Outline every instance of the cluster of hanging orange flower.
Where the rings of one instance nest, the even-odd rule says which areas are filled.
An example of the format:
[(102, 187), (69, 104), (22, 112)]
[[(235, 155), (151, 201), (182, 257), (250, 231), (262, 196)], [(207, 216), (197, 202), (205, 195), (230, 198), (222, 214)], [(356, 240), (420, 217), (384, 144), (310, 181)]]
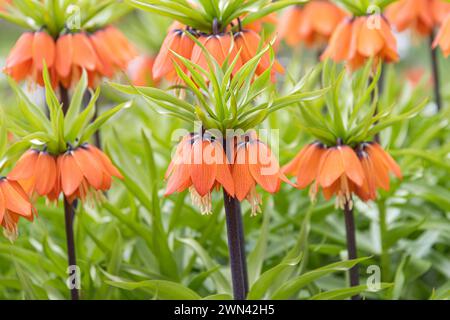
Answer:
[(117, 29), (111, 26), (89, 34), (83, 32), (62, 34), (55, 40), (46, 31), (30, 32), (24, 33), (18, 40), (7, 58), (4, 71), (18, 82), (30, 78), (33, 82), (43, 86), (42, 72), (44, 68), (44, 61), (47, 66), (54, 87), (61, 83), (66, 89), (78, 82), (84, 69), (88, 73), (89, 87), (95, 87), (102, 77), (111, 78), (117, 70), (124, 70), (132, 59), (136, 57), (136, 51), (121, 32)]
[(386, 11), (386, 17), (394, 24), (398, 31), (403, 31), (407, 29), (411, 29), (420, 35), (424, 36), (428, 36), (432, 35), (436, 27), (441, 27), (432, 45), (433, 48), (440, 46), (443, 52), (444, 56), (448, 57), (450, 54), (450, 3), (443, 0), (401, 0), (390, 5)]
[(328, 148), (317, 142), (304, 147), (290, 163), (283, 168), (283, 173), (296, 175), (298, 189), (302, 189), (312, 184), (309, 195), (314, 199), (321, 186), (325, 200), (330, 200), (332, 196), (336, 195), (336, 206), (343, 209), (346, 203), (352, 208), (352, 194), (356, 194), (364, 202), (377, 199), (377, 189), (389, 190), (390, 186), (389, 179), (389, 172), (394, 173), (400, 180), (402, 177), (401, 170), (395, 161), (379, 144), (374, 142), (362, 143), (355, 149), (345, 145), (339, 145)]
[[(231, 197), (235, 197), (240, 201), (246, 200), (251, 204), (252, 216), (260, 212), (261, 198), (256, 191), (257, 185), (269, 193), (278, 193), (282, 180), (299, 189), (303, 189), (311, 185), (310, 194), (313, 201), (320, 187), (326, 200), (336, 196), (336, 206), (343, 209), (346, 202), (351, 208), (353, 204), (352, 195), (356, 195), (364, 202), (376, 200), (378, 188), (388, 191), (390, 187), (389, 172), (394, 173), (397, 178), (402, 179), (401, 169), (392, 157), (376, 142), (361, 143), (355, 149), (341, 144), (329, 148), (318, 142), (308, 145), (288, 164), (282, 168), (268, 146), (257, 138), (255, 131), (251, 131), (237, 141), (233, 139), (233, 147), (231, 152), (225, 153), (223, 142), (206, 135), (190, 134), (184, 137), (179, 144), (166, 173), (167, 185), (165, 196), (189, 189), (193, 203), (201, 209), (202, 214), (212, 213), (211, 193), (223, 187)], [(296, 184), (291, 183), (283, 174), (296, 175)]]
[(56, 202), (62, 192), (70, 204), (76, 199), (87, 200), (100, 200), (103, 192), (110, 189), (113, 177), (124, 178), (106, 155), (100, 149), (88, 144), (84, 144), (74, 149), (70, 148), (63, 155), (53, 156), (46, 151), (33, 149), (29, 150), (19, 159), (14, 168), (9, 174), (7, 178), (2, 178), (0, 182), (0, 223), (5, 229), (8, 235), (12, 240), (17, 234), (17, 225), (20, 216), (33, 221), (35, 211), (29, 199), (39, 196), (46, 197), (49, 201)]
[(372, 56), (376, 61), (380, 59), (386, 62), (397, 62), (399, 58), (397, 50), (397, 43), (390, 24), (394, 25), (399, 32), (411, 28), (422, 35), (430, 35), (434, 28), (442, 26), (433, 44), (433, 48), (440, 46), (447, 57), (450, 53), (450, 3), (443, 0), (400, 0), (388, 6), (384, 15), (376, 15), (356, 17), (351, 17), (336, 5), (326, 0), (316, 0), (308, 3), (302, 7), (294, 6), (285, 11), (278, 28), (279, 35), (288, 45), (293, 46), (303, 42), (308, 46), (317, 46), (320, 50), (327, 46), (320, 59), (329, 58), (337, 62), (346, 62), (352, 70), (359, 68)]
[(166, 195), (189, 189), (193, 203), (200, 207), (202, 214), (208, 214), (212, 213), (211, 200), (211, 192), (223, 187), (230, 197), (236, 197), (239, 201), (248, 200), (251, 206), (253, 215), (260, 211), (261, 198), (256, 192), (256, 186), (260, 185), (264, 190), (270, 193), (278, 192), (282, 180), (288, 181), (282, 173), (278, 161), (273, 155), (269, 147), (257, 137), (255, 131), (251, 132), (234, 140), (229, 151), (225, 152), (223, 142), (205, 134), (189, 134), (182, 139), (178, 146), (166, 173), (167, 184)]
[[(201, 33), (175, 22), (170, 29), (155, 60), (153, 68), (153, 78), (158, 79), (164, 78), (175, 82), (179, 81), (174, 64), (177, 63), (182, 70), (186, 72), (186, 67), (173, 53), (177, 54), (184, 58), (188, 59), (203, 69), (208, 70), (208, 65), (206, 57), (202, 49), (190, 36), (196, 37), (197, 39), (217, 62), (222, 67), (226, 60), (230, 63), (236, 59), (236, 63), (234, 69), (236, 71), (257, 54), (258, 48), (262, 48), (261, 38), (258, 33), (250, 29), (241, 29), (237, 32), (233, 34), (229, 32), (209, 34)], [(270, 67), (270, 54), (267, 52), (261, 59), (256, 71), (257, 76), (261, 74)], [(285, 69), (277, 62), (275, 61), (272, 74), (274, 76), (276, 72), (283, 73)]]

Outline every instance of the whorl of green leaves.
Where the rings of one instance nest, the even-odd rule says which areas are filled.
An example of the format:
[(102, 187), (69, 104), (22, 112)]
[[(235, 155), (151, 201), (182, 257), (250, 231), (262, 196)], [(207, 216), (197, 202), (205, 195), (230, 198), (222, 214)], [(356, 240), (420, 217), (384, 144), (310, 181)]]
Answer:
[(233, 74), (238, 57), (231, 61), (226, 61), (221, 68), (217, 62), (198, 41), (194, 39), (202, 49), (208, 63), (208, 71), (202, 68), (188, 60), (174, 53), (187, 69), (186, 73), (177, 63), (175, 67), (178, 75), (186, 84), (182, 87), (191, 99), (182, 99), (164, 90), (150, 87), (137, 87), (128, 85), (110, 84), (115, 88), (123, 93), (140, 95), (152, 106), (156, 106), (164, 110), (166, 114), (172, 115), (188, 122), (201, 121), (205, 129), (217, 129), (223, 132), (227, 129), (238, 129), (247, 130), (255, 127), (262, 122), (273, 112), (300, 102), (315, 99), (324, 94), (328, 89), (305, 91), (304, 86), (308, 81), (308, 77), (317, 72), (312, 72), (289, 91), (286, 95), (277, 96), (271, 81), (271, 67), (255, 78), (255, 73), (262, 56), (270, 52), (271, 65), (274, 63), (274, 54), (270, 44), (262, 50)]
[(352, 0), (334, 0), (337, 4), (341, 5), (355, 16), (363, 16), (367, 14), (371, 14), (382, 13), (385, 8), (390, 4), (398, 0), (356, 0), (358, 1)]
[(340, 70), (337, 64), (326, 61), (323, 68), (322, 77), (322, 86), (332, 88), (320, 100), (311, 102), (305, 101), (300, 104), (299, 126), (307, 132), (328, 146), (336, 145), (338, 139), (342, 140), (344, 144), (355, 145), (361, 142), (371, 141), (376, 134), (388, 127), (416, 116), (426, 105), (428, 100), (424, 100), (407, 110), (397, 113), (396, 104), (384, 106), (378, 98), (378, 83), (381, 72), (380, 64), (374, 74), (373, 69), (373, 61), (368, 61), (363, 69), (352, 74), (344, 69)]
[(13, 0), (11, 5), (6, 5), (6, 12), (0, 11), (0, 18), (27, 29), (37, 30), (44, 29), (53, 36), (57, 36), (67, 29), (74, 28), (86, 31), (94, 31), (97, 29), (109, 24), (130, 11), (130, 7), (123, 4), (115, 0)]
[(212, 32), (213, 21), (216, 19), (223, 33), (233, 20), (244, 17), (241, 24), (244, 26), (261, 18), (269, 14), (282, 9), (288, 6), (307, 2), (307, 0), (282, 0), (274, 2), (267, 0), (230, 0), (226, 1), (212, 0), (199, 0), (195, 1), (181, 0), (126, 0), (127, 3), (139, 9), (159, 14), (171, 18), (195, 29), (208, 33)]
[(6, 150), (6, 159), (13, 158), (22, 153), (24, 150), (33, 146), (40, 148), (46, 147), (49, 152), (56, 155), (61, 153), (67, 150), (67, 143), (75, 147), (88, 141), (95, 132), (107, 121), (120, 110), (131, 106), (131, 102), (122, 103), (101, 114), (94, 121), (96, 106), (96, 102), (100, 93), (100, 88), (93, 94), (87, 106), (83, 108), (83, 97), (87, 89), (87, 74), (84, 72), (78, 84), (74, 90), (66, 115), (64, 117), (62, 106), (57, 97), (50, 83), (49, 75), (46, 68), (43, 73), (45, 85), (45, 99), (48, 110), (48, 117), (42, 107), (35, 104), (13, 80), (9, 79), (10, 85), (17, 97), (17, 101), (19, 110), (8, 115), (7, 129), (21, 139)]

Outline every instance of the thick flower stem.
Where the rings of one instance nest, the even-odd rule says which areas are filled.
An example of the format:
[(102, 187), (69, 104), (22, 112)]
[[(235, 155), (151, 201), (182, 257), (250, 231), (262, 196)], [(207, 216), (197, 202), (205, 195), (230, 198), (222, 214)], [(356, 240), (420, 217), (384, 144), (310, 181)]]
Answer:
[(437, 50), (433, 49), (432, 46), (433, 41), (434, 37), (434, 32), (432, 32), (429, 39), (430, 39), (430, 53), (432, 72), (434, 83), (434, 91), (435, 99), (438, 111), (440, 111), (442, 107), (442, 103), (440, 89), (440, 81), (439, 68), (438, 61)]
[(247, 266), (245, 252), (245, 242), (240, 202), (237, 199), (229, 196), (224, 189), (224, 203), (226, 215), (227, 232), (230, 260), (232, 281), (234, 297), (235, 300), (245, 300), (248, 292), (248, 283)]
[[(73, 230), (74, 212), (75, 214), (73, 205), (69, 203), (65, 196), (64, 199), (65, 224), (66, 237), (67, 241), (67, 249), (69, 270), (74, 270), (75, 273), (77, 269), (75, 249), (74, 234)], [(71, 300), (79, 300), (79, 293), (74, 282), (73, 285), (70, 289), (71, 293)]]
[[(69, 270), (76, 270), (76, 265), (75, 244), (74, 239), (73, 224), (75, 213), (74, 206), (68, 202), (65, 196), (64, 197), (65, 226), (67, 244), (67, 248), (68, 262)], [(68, 90), (61, 85), (60, 88), (60, 101), (62, 104), (62, 108), (64, 116), (67, 112), (69, 107), (69, 97)], [(71, 291), (71, 300), (79, 300), (79, 294), (78, 289), (74, 287), (70, 289)]]
[[(357, 258), (357, 251), (356, 242), (355, 227), (353, 211), (351, 208), (350, 201), (346, 201), (344, 209), (345, 219), (346, 233), (347, 241), (348, 259), (352, 260)], [(359, 270), (357, 264), (349, 270), (350, 287), (354, 287), (359, 285)], [(352, 300), (360, 300), (360, 295), (352, 296)]]

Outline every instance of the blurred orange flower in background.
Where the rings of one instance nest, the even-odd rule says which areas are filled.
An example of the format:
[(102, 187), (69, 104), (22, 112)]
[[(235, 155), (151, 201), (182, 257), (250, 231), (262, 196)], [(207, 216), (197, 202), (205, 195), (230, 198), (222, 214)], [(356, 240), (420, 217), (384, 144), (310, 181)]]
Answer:
[(83, 32), (71, 34), (63, 34), (55, 40), (45, 31), (23, 33), (8, 55), (4, 71), (18, 82), (29, 78), (34, 82), (42, 86), (44, 85), (42, 73), (44, 62), (47, 66), (53, 87), (61, 83), (64, 87), (69, 88), (75, 84), (80, 78), (84, 68), (88, 74), (89, 87), (95, 87), (102, 77), (112, 78), (117, 70), (125, 70), (129, 62), (137, 55), (135, 50), (119, 30), (113, 27), (107, 27), (92, 34), (88, 34)]
[(297, 45), (302, 42), (309, 46), (321, 46), (326, 45), (334, 30), (339, 24), (348, 14), (337, 6), (331, 2), (322, 0), (317, 0), (309, 2), (302, 7), (295, 6), (286, 10), (281, 19), (278, 30), (280, 38), (285, 39), (287, 44), (291, 46)]
[(347, 18), (341, 22), (331, 37), (328, 47), (322, 55), (322, 59), (329, 58), (337, 62), (346, 62), (351, 70), (355, 70), (362, 66), (368, 59), (375, 58), (375, 62), (382, 60), (386, 62), (396, 62), (400, 59), (397, 50), (397, 42), (388, 23), (384, 17), (380, 15), (374, 15), (366, 17)]
[(134, 59), (128, 64), (127, 73), (134, 86), (158, 86), (158, 81), (154, 79), (152, 70), (155, 62), (154, 58), (149, 56), (141, 55)]
[(438, 33), (434, 42), (433, 43), (433, 48), (440, 47), (445, 57), (448, 57), (450, 54), (450, 14), (448, 14), (446, 19), (444, 21), (441, 28)]
[(2, 177), (0, 180), (0, 224), (4, 229), (5, 236), (12, 241), (16, 239), (18, 234), (18, 223), (21, 216), (29, 221), (33, 221), (36, 214), (36, 210), (31, 203), (27, 195), (19, 183), (9, 180), (8, 178)]
[(409, 28), (413, 29), (416, 32), (421, 35), (428, 35), (432, 32), (434, 28), (442, 23), (448, 13), (450, 13), (450, 4), (444, 0), (401, 0), (395, 2), (388, 6), (385, 13), (388, 20), (395, 26), (398, 31), (403, 31)]

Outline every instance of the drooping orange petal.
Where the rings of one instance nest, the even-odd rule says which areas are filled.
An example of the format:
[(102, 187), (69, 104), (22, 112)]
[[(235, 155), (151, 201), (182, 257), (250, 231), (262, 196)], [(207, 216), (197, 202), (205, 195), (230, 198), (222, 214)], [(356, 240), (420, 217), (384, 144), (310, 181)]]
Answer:
[(292, 6), (287, 9), (282, 15), (279, 22), (278, 27), (278, 33), (281, 39), (284, 39), (289, 46), (293, 46), (297, 45), (300, 41), (300, 36), (298, 30), (298, 25), (302, 18), (302, 10), (297, 6)]
[(30, 149), (22, 155), (11, 172), (8, 175), (8, 179), (17, 181), (22, 180), (26, 180), (34, 176), (36, 164), (40, 153), (36, 150)]
[(212, 190), (217, 174), (217, 165), (215, 161), (214, 148), (209, 141), (204, 141), (198, 140), (193, 143), (192, 148), (192, 162), (190, 166), (190, 174), (192, 182), (198, 194), (202, 197), (208, 194)]
[(98, 190), (101, 189), (103, 181), (103, 176), (104, 170), (102, 164), (98, 158), (92, 153), (82, 147), (78, 147), (73, 153), (73, 157), (78, 165), (85, 178), (89, 183), (93, 187)]
[(367, 147), (367, 151), (373, 165), (373, 169), (375, 174), (375, 179), (377, 186), (385, 190), (389, 190), (390, 186), (389, 177), (389, 170), (382, 155), (373, 148)]
[(374, 168), (372, 162), (370, 158), (367, 154), (363, 154), (360, 158), (361, 163), (363, 170), (365, 178), (363, 184), (359, 187), (356, 188), (356, 193), (363, 201), (376, 200), (376, 187), (375, 174)]
[(329, 58), (337, 62), (345, 61), (349, 57), (350, 44), (352, 36), (352, 25), (350, 20), (344, 19), (337, 27), (333, 33), (330, 39), (329, 44), (324, 52), (321, 57), (321, 61), (322, 60)]
[(36, 177), (35, 182), (35, 189), (38, 194), (42, 196), (46, 195), (51, 192), (55, 185), (57, 176), (56, 171), (56, 163), (54, 158), (46, 152), (40, 152), (39, 157), (36, 164), (35, 173)]
[(382, 158), (383, 158), (386, 165), (397, 177), (397, 178), (402, 179), (402, 175), (400, 166), (399, 166), (393, 158), (377, 143), (374, 143), (369, 146), (369, 149), (371, 146), (379, 152)]
[(83, 68), (91, 71), (96, 69), (96, 64), (97, 58), (96, 53), (94, 49), (89, 40), (88, 36), (84, 33), (77, 33), (73, 35), (73, 63)]
[(298, 188), (302, 189), (305, 188), (313, 182), (318, 176), (319, 172), (319, 168), (321, 161), (323, 155), (325, 154), (326, 150), (321, 144), (316, 143), (311, 145), (311, 148), (309, 148), (307, 153), (305, 153), (303, 161), (299, 164), (297, 176), (297, 182)]
[(59, 76), (64, 77), (68, 77), (72, 68), (73, 47), (72, 38), (72, 34), (67, 34), (62, 36), (57, 40), (56, 45), (56, 57), (55, 64), (56, 70)]
[(255, 182), (249, 170), (249, 160), (248, 153), (245, 146), (240, 146), (237, 151), (234, 163), (232, 167), (232, 175), (234, 183), (236, 196), (239, 201), (243, 201), (254, 186)]
[(305, 147), (301, 149), (299, 153), (295, 156), (293, 160), (284, 166), (282, 168), (282, 172), (289, 175), (297, 175), (299, 166), (300, 165), (309, 149), (312, 148), (312, 144), (310, 144)]
[(450, 55), (450, 14), (448, 14), (448, 16), (443, 23), (433, 43), (433, 48), (440, 46), (443, 53), (446, 58)]
[(305, 4), (305, 12), (310, 13), (311, 22), (312, 26), (317, 33), (326, 38), (330, 37), (332, 33), (340, 22), (345, 18), (346, 14), (338, 7), (331, 2), (319, 1), (313, 1)]
[(340, 177), (345, 173), (345, 169), (340, 152), (336, 147), (327, 150), (323, 156), (319, 168), (318, 182), (321, 187), (324, 188), (330, 187)]
[(178, 146), (177, 151), (179, 158), (174, 158), (169, 167), (166, 174), (166, 179), (168, 178), (165, 196), (167, 196), (175, 192), (180, 192), (191, 186), (192, 182), (190, 176), (191, 150), (190, 140), (190, 136), (185, 136)]
[(83, 175), (81, 170), (75, 160), (71, 150), (71, 152), (65, 154), (59, 157), (61, 174), (61, 186), (63, 191), (66, 196), (72, 195), (79, 187), (83, 180)]
[(329, 201), (333, 196), (334, 195), (336, 194), (340, 187), (340, 180), (336, 180), (336, 181), (331, 184), (331, 185), (327, 187), (323, 187), (322, 190), (325, 200)]
[(364, 173), (360, 162), (355, 152), (351, 147), (347, 146), (337, 147), (341, 155), (347, 177), (354, 182), (357, 186), (361, 186), (364, 181)]
[(175, 47), (175, 43), (180, 41), (181, 31), (177, 30), (174, 30), (169, 32), (164, 41), (158, 54), (155, 59), (155, 63), (153, 66), (153, 76), (158, 79), (163, 77), (173, 69), (173, 65), (172, 58), (173, 54), (169, 51), (174, 47)]
[(277, 160), (274, 156), (269, 148), (263, 143), (258, 141), (254, 141), (249, 143), (248, 147), (249, 159), (249, 170), (252, 176), (257, 183), (265, 190), (270, 193), (274, 193), (278, 191), (280, 187), (280, 170), (279, 165)]
[(216, 160), (217, 168), (216, 180), (219, 182), (231, 197), (235, 196), (235, 191), (233, 179), (230, 170), (230, 166), (228, 165), (225, 153), (221, 144), (215, 142), (214, 144)]
[(28, 200), (23, 197), (23, 194), (19, 193), (15, 188), (11, 186), (9, 180), (3, 179), (0, 183), (0, 188), (3, 194), (5, 201), (5, 205), (6, 209), (25, 217), (28, 217), (32, 215), (32, 208), (31, 204)]
[(11, 68), (32, 59), (32, 49), (33, 45), (34, 33), (30, 32), (24, 32), (19, 38), (14, 46), (11, 50), (6, 60), (6, 64), (5, 69)]
[(362, 55), (366, 57), (373, 57), (379, 54), (383, 48), (385, 43), (383, 38), (379, 30), (375, 27), (369, 25), (368, 19), (365, 19), (364, 23), (362, 23), (358, 36), (357, 40), (357, 44), (358, 52)]
[(36, 32), (33, 41), (32, 54), (35, 68), (39, 71), (43, 70), (43, 66), (44, 60), (49, 70), (53, 66), (55, 58), (55, 43), (53, 39), (50, 35), (45, 32), (41, 31), (42, 32)]
[(101, 150), (94, 146), (89, 144), (89, 145), (84, 146), (88, 151), (93, 153), (96, 157), (103, 165), (106, 171), (111, 175), (120, 179), (124, 179), (122, 175), (119, 171), (113, 164), (107, 155), (101, 151)]

